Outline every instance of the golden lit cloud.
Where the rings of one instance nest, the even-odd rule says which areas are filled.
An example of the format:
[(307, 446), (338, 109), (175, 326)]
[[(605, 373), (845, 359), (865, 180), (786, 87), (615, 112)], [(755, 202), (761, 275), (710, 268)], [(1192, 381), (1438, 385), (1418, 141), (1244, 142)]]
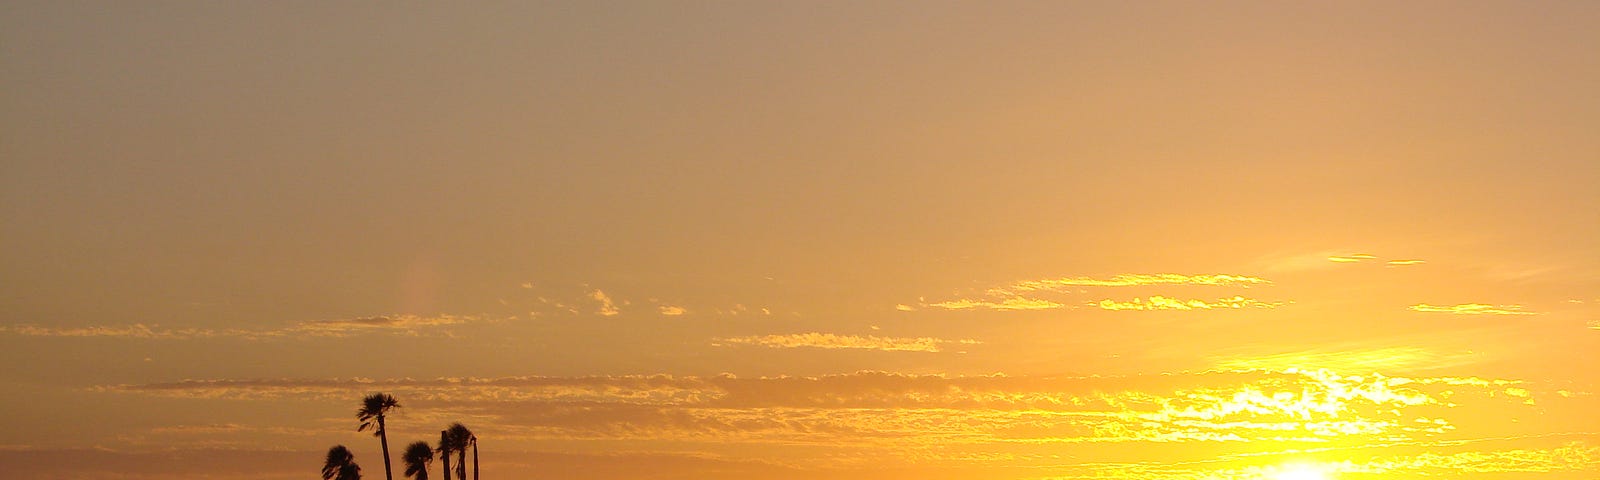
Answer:
[(949, 340), (925, 337), (907, 338), (843, 335), (813, 332), (811, 333), (720, 338), (716, 339), (714, 344), (735, 344), (754, 345), (777, 348), (800, 348), (804, 347), (830, 349), (863, 349), (887, 351), (903, 351), (940, 352), (943, 345), (957, 344), (964, 345), (981, 343), (971, 339)]
[(1222, 274), (1192, 275), (1162, 273), (1160, 274), (1121, 274), (1102, 279), (1087, 277), (1071, 277), (1056, 279), (1020, 281), (1006, 287), (998, 287), (999, 291), (1008, 292), (1024, 292), (1042, 290), (1056, 290), (1066, 287), (1084, 286), (1089, 287), (1121, 287), (1155, 285), (1197, 285), (1220, 286), (1247, 286), (1272, 284), (1269, 280), (1253, 276)]
[(1394, 266), (1402, 266), (1417, 265), (1427, 263), (1423, 260), (1417, 259), (1407, 259), (1403, 260), (1393, 260), (1386, 262), (1387, 265)]
[(1135, 298), (1130, 301), (1102, 300), (1092, 305), (1105, 310), (1135, 310), (1139, 311), (1162, 310), (1199, 310), (1256, 308), (1269, 309), (1283, 306), (1283, 302), (1267, 302), (1238, 296), (1210, 301), (1191, 299), (1177, 299), (1158, 295), (1144, 298)]
[(1376, 259), (1376, 256), (1368, 254), (1353, 254), (1349, 255), (1338, 255), (1326, 257), (1328, 261), (1339, 263), (1354, 263), (1368, 261)]
[(1278, 371), (1312, 368), (1323, 368), (1339, 371), (1388, 372), (1418, 369), (1427, 369), (1466, 365), (1483, 360), (1471, 352), (1443, 352), (1411, 346), (1373, 348), (1360, 345), (1332, 345), (1325, 348), (1260, 355), (1240, 355), (1216, 358), (1217, 368), (1226, 369), (1260, 369)]
[(983, 300), (961, 299), (925, 305), (929, 307), (954, 310), (975, 309), (987, 309), (1007, 311), (1026, 310), (1042, 310), (1064, 308), (1070, 308), (1063, 304), (1046, 300), (1013, 297), (1000, 300), (999, 302)]
[(686, 314), (687, 310), (683, 307), (668, 305), (664, 305), (657, 307), (661, 315), (668, 316), (678, 316)]
[[(412, 409), (450, 408), (479, 415), (508, 431), (534, 438), (812, 443), (845, 447), (862, 444), (908, 448), (934, 443), (1017, 448), (1056, 443), (1285, 442), (1316, 446), (1335, 440), (1354, 442), (1471, 438), (1494, 425), (1511, 425), (1516, 414), (1537, 408), (1525, 401), (1542, 396), (1568, 402), (1594, 402), (1592, 398), (1553, 397), (1548, 390), (1510, 380), (1439, 377), (1394, 377), (1379, 375), (1341, 375), (1327, 370), (1272, 372), (1256, 370), (1119, 377), (1043, 377), (914, 375), (874, 372), (808, 377), (716, 377), (639, 376), (301, 380), (191, 380), (174, 383), (99, 387), (96, 392), (217, 400), (338, 400), (369, 391), (386, 391), (408, 399)], [(1466, 407), (1503, 412), (1502, 420), (1482, 419), (1460, 425), (1445, 419), (1453, 410)], [(857, 340), (776, 338), (752, 343), (851, 343)]]
[[(978, 309), (1001, 310), (1042, 310), (1074, 307), (1058, 301), (1041, 298), (1040, 295), (1069, 293), (1074, 289), (1089, 287), (1125, 287), (1169, 285), (1225, 286), (1244, 287), (1272, 284), (1269, 280), (1253, 276), (1222, 274), (1189, 275), (1183, 274), (1162, 273), (1158, 274), (1121, 274), (1106, 278), (1080, 277), (1066, 277), (1057, 279), (1027, 280), (986, 289), (983, 296), (978, 298), (962, 298), (933, 303), (923, 303), (927, 307), (955, 310)], [(1209, 302), (1187, 304), (1192, 308), (1207, 308), (1198, 306)], [(910, 306), (897, 305), (897, 309), (909, 312)]]
[(601, 290), (595, 288), (588, 296), (600, 304), (596, 313), (603, 316), (613, 316), (619, 314), (620, 312), (611, 297)]
[(1522, 305), (1496, 305), (1472, 303), (1443, 306), (1423, 303), (1410, 306), (1409, 310), (1420, 312), (1441, 313), (1446, 313), (1462, 315), (1537, 315), (1537, 312), (1524, 311)]

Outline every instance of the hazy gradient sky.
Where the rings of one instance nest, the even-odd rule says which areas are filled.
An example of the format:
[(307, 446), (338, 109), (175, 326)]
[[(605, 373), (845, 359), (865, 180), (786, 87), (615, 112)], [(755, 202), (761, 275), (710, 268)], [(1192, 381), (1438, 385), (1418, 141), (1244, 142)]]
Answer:
[(1415, 2), (526, 2), (455, 4), (340, 2), (6, 2), (0, 5), (0, 357), (0, 470), (24, 478), (124, 479), (311, 478), (329, 445), (349, 445), (368, 478), (383, 478), (377, 440), (355, 430), (358, 399), (371, 391), (394, 393), (404, 406), (388, 420), (393, 449), (461, 420), (479, 433), (490, 478), (1407, 479), (1591, 479), (1600, 469), (1600, 78), (1600, 2)]

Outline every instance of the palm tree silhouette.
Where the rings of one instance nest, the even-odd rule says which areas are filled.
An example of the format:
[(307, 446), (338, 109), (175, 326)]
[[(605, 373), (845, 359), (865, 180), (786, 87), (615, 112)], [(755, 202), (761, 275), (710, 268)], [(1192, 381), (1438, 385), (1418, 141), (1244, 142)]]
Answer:
[(381, 393), (375, 393), (364, 397), (362, 406), (357, 413), (357, 418), (362, 422), (357, 431), (364, 431), (369, 428), (375, 428), (374, 435), (380, 438), (385, 466), (386, 480), (393, 480), (390, 464), (390, 458), (386, 434), (385, 417), (389, 410), (401, 407), (393, 396)]
[(474, 433), (471, 437), (470, 441), (473, 452), (473, 480), (478, 480), (479, 474), (479, 467), (477, 439)]
[(453, 452), (453, 443), (450, 437), (448, 430), (441, 430), (440, 434), (440, 438), (437, 450), (440, 457), (443, 463), (442, 471), (444, 480), (452, 480), (450, 458)]
[(416, 441), (408, 446), (402, 455), (402, 461), (405, 466), (404, 477), (414, 477), (414, 480), (428, 480), (428, 468), (432, 460), (433, 449), (424, 441)]
[(322, 479), (327, 480), (360, 480), (360, 466), (354, 462), (352, 453), (343, 445), (336, 445), (328, 451), (326, 460), (322, 470)]
[(456, 477), (460, 480), (466, 480), (466, 468), (465, 457), (467, 449), (471, 442), (473, 435), (471, 431), (461, 423), (453, 423), (446, 429), (448, 439), (450, 442), (450, 450), (457, 454)]

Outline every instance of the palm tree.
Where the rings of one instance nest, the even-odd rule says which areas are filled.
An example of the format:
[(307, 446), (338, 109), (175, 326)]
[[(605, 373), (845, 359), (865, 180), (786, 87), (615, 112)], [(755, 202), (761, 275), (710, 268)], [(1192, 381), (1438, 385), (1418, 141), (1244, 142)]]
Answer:
[(343, 445), (337, 445), (329, 449), (322, 473), (322, 479), (327, 480), (360, 480), (360, 466), (354, 462), (352, 453)]
[(473, 480), (478, 480), (479, 474), (479, 468), (477, 438), (474, 434), (471, 438), (471, 445), (473, 452)]
[(408, 477), (412, 477), (416, 480), (428, 480), (428, 468), (432, 460), (433, 449), (424, 441), (416, 441), (407, 447), (402, 456), (402, 461), (406, 468), (403, 474)]
[(450, 437), (448, 430), (441, 430), (440, 435), (440, 439), (437, 450), (443, 463), (442, 471), (444, 480), (451, 480), (450, 456), (453, 454), (453, 443)]
[(445, 436), (450, 438), (450, 451), (456, 452), (456, 477), (459, 480), (467, 480), (467, 447), (472, 441), (472, 430), (468, 429), (459, 422), (455, 422), (444, 431), (449, 433)]
[(390, 464), (390, 458), (386, 435), (385, 416), (390, 410), (401, 407), (393, 396), (381, 393), (375, 393), (364, 397), (362, 406), (357, 413), (357, 418), (362, 422), (357, 431), (364, 431), (369, 428), (375, 428), (374, 435), (380, 438), (385, 466), (386, 480), (393, 480)]
[(452, 423), (447, 429), (451, 450), (457, 454), (456, 477), (460, 480), (466, 480), (466, 468), (465, 457), (467, 448), (471, 442), (473, 435), (471, 431), (461, 423)]

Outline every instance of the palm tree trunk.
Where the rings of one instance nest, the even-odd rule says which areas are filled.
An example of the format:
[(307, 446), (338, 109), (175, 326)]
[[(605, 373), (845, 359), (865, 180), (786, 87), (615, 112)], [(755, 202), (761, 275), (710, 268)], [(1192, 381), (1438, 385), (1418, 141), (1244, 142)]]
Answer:
[[(446, 449), (441, 456), (443, 463), (443, 474), (444, 480), (451, 480), (450, 452)], [(441, 448), (447, 445), (447, 435), (446, 431), (441, 431)]]
[(473, 456), (473, 480), (478, 480), (479, 474), (478, 448), (477, 443), (475, 435), (472, 440)]
[(385, 420), (384, 415), (379, 414), (377, 418), (379, 426), (378, 431), (382, 447), (383, 458), (385, 463), (386, 480), (393, 480), (391, 470), (391, 464), (386, 432)]

